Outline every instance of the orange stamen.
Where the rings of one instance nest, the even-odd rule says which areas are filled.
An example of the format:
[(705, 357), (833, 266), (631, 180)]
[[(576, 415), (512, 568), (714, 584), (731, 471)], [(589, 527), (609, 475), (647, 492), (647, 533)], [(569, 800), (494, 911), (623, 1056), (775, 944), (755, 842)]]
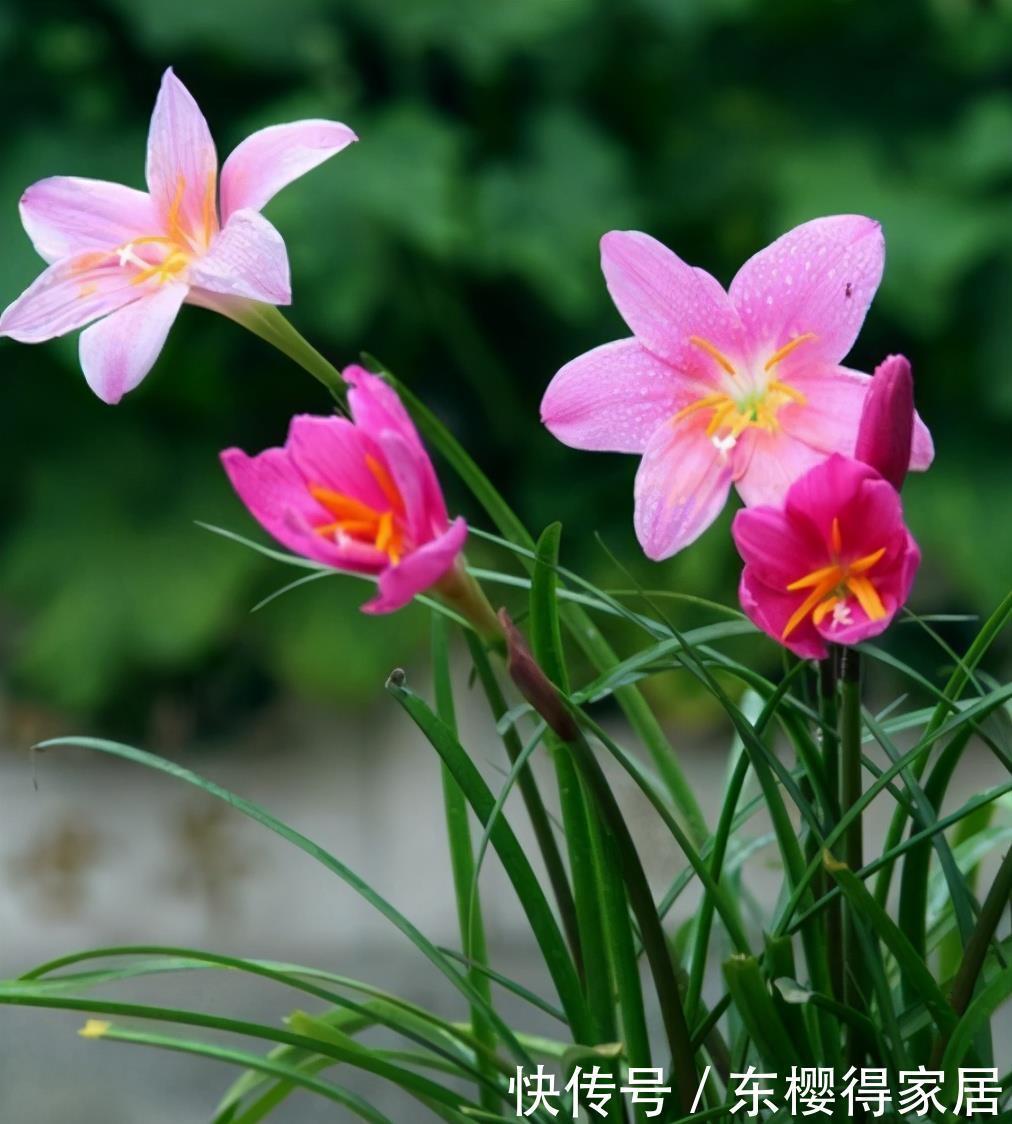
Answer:
[(815, 334), (810, 332), (796, 337), (780, 348), (767, 360), (764, 366), (764, 370), (768, 372), (771, 369), (799, 346), (805, 342), (816, 338)]
[(886, 616), (886, 611), (876, 589), (868, 578), (860, 576), (849, 576), (846, 582), (846, 586), (854, 595), (870, 620), (880, 620)]
[(367, 467), (379, 486), (387, 500), (398, 514), (404, 514), (404, 504), (403, 499), (395, 483), (386, 467), (373, 456), (366, 454), (365, 461)]
[(818, 585), (791, 616), (782, 634), (782, 639), (786, 640), (790, 635), (804, 620), (813, 609), (836, 588), (837, 583), (835, 574)]
[(789, 593), (807, 589), (811, 591), (791, 616), (780, 638), (785, 641), (811, 612), (813, 624), (818, 625), (839, 605), (845, 604), (847, 591), (853, 595), (869, 620), (881, 620), (888, 614), (872, 581), (864, 575), (876, 565), (886, 553), (885, 546), (851, 562), (841, 562), (842, 536), (839, 519), (834, 517), (831, 524), (830, 545), (834, 561), (788, 584), (786, 588)]
[(729, 359), (707, 340), (698, 336), (693, 335), (689, 337), (689, 343), (699, 348), (707, 353), (729, 374), (733, 376), (736, 372)]

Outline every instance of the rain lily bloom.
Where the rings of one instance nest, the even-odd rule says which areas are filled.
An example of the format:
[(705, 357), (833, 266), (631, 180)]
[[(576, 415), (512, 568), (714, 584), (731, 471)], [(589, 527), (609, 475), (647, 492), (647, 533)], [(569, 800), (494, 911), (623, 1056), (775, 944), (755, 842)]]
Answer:
[(278, 190), (358, 139), (345, 124), (311, 119), (266, 128), (247, 137), (223, 163), (219, 186), (217, 154), (207, 123), (192, 96), (170, 69), (164, 75), (151, 120), (146, 161), (147, 193), (114, 183), (71, 177), (52, 177), (32, 185), (20, 200), (22, 222), (35, 247), (50, 266), (0, 317), (0, 333), (29, 344), (44, 341), (90, 324), (80, 337), (80, 359), (87, 383), (102, 400), (115, 404), (149, 373), (183, 302), (226, 310), (239, 302), (290, 303), (289, 265), (282, 236), (259, 212)]
[(417, 594), (434, 587), (449, 600), (458, 600), (467, 577), (458, 561), (468, 533), (463, 517), (450, 522), (434, 468), (415, 428), (393, 388), (359, 366), (350, 366), (344, 371), (351, 417), (297, 415), (292, 421), (284, 447), (268, 449), (252, 457), (235, 448), (222, 452), (222, 463), (237, 493), (261, 525), (276, 539), (293, 552), (339, 570), (376, 576), (379, 594), (362, 607), (368, 613), (386, 613), (405, 606)]
[(862, 411), (855, 447), (855, 457), (874, 468), (899, 491), (904, 481), (909, 466), (915, 415), (911, 365), (904, 356), (888, 356), (876, 369)]
[(827, 655), (827, 642), (852, 645), (883, 632), (908, 597), (920, 560), (920, 551), (905, 525), (898, 491), (867, 464), (836, 454), (806, 472), (789, 488), (783, 506), (759, 506), (738, 511), (732, 525), (732, 536), (745, 565), (738, 591), (744, 612), (758, 627), (802, 658), (822, 659)]
[[(602, 266), (610, 294), (634, 336), (598, 347), (570, 362), (557, 373), (542, 400), (542, 421), (559, 440), (575, 448), (643, 454), (635, 485), (635, 528), (644, 552), (654, 560), (666, 558), (692, 542), (720, 513), (733, 483), (747, 506), (780, 502), (793, 480), (834, 452), (852, 455), (869, 376), (840, 366), (857, 335), (883, 272), (884, 242), (879, 225), (867, 217), (846, 215), (816, 219), (792, 230), (744, 263), (726, 292), (708, 273), (690, 266), (650, 236), (637, 232), (610, 232), (601, 240)], [(924, 469), (932, 458), (931, 437), (918, 419), (909, 467)]]

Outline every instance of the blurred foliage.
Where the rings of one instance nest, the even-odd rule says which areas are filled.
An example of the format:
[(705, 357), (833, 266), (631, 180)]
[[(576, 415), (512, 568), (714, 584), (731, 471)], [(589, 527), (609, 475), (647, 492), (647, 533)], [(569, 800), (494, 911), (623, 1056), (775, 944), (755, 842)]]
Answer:
[[(611, 581), (595, 531), (650, 585), (732, 598), (737, 567), (727, 536), (716, 529), (690, 551), (658, 568), (641, 561), (630, 529), (633, 458), (583, 455), (558, 446), (537, 423), (538, 397), (557, 366), (582, 350), (625, 333), (599, 277), (596, 240), (610, 227), (644, 228), (726, 282), (743, 259), (791, 224), (832, 211), (863, 211), (883, 220), (890, 250), (885, 281), (850, 363), (868, 370), (889, 350), (914, 358), (920, 406), (937, 439), (936, 470), (909, 485), (910, 518), (926, 552), (917, 609), (987, 612), (1007, 587), (1011, 554), (1009, 309), (1012, 304), (1012, 1), (965, 0), (622, 0), (220, 0), (172, 5), (156, 0), (0, 1), (0, 84), (8, 110), (0, 184), (0, 296), (12, 300), (40, 267), (17, 219), (17, 196), (41, 176), (66, 172), (141, 184), (146, 123), (162, 69), (171, 63), (203, 106), (223, 155), (252, 128), (300, 116), (331, 116), (351, 123), (363, 141), (284, 192), (267, 210), (288, 241), (295, 288), (294, 322), (339, 364), (369, 349), (419, 389), (454, 428), (535, 528), (558, 516), (567, 525), (566, 560)], [(186, 308), (152, 377), (114, 411), (92, 398), (78, 372), (74, 339), (31, 348), (3, 341), (4, 403), (0, 416), (0, 608), (5, 662), (17, 690), (95, 716), (152, 683), (185, 685), (198, 674), (286, 685), (338, 700), (362, 693), (420, 636), (420, 614), (360, 624), (353, 607), (366, 591), (353, 582), (315, 582), (249, 618), (247, 609), (293, 575), (193, 526), (200, 518), (250, 533), (251, 524), (216, 468), (217, 450), (234, 443), (250, 449), (281, 440), (291, 411), (327, 409), (315, 386), (257, 341), (202, 311)]]

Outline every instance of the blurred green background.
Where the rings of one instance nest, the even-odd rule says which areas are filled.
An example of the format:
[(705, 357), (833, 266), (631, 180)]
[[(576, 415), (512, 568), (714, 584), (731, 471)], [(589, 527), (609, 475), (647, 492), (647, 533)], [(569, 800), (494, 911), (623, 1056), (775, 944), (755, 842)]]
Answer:
[[(606, 294), (597, 263), (597, 240), (608, 228), (643, 228), (727, 282), (742, 260), (790, 225), (832, 211), (865, 211), (885, 224), (888, 270), (850, 364), (868, 370), (890, 350), (914, 359), (920, 407), (937, 440), (936, 470), (910, 483), (907, 504), (926, 557), (914, 604), (920, 611), (987, 612), (1007, 589), (1012, 555), (1010, 322), (1012, 295), (1012, 3), (980, 0), (498, 0), (93, 0), (86, 4), (2, 0), (0, 26), (5, 140), (0, 168), (0, 302), (12, 300), (41, 267), (18, 221), (17, 197), (33, 180), (61, 172), (142, 184), (145, 131), (162, 69), (172, 64), (206, 111), (222, 157), (253, 128), (302, 116), (332, 116), (355, 127), (362, 141), (280, 195), (266, 210), (289, 244), (295, 295), (292, 320), (339, 365), (368, 349), (423, 393), (535, 528), (557, 517), (566, 523), (565, 560), (604, 581), (613, 576), (595, 531), (649, 584), (732, 599), (737, 567), (723, 523), (684, 555), (656, 568), (640, 558), (631, 529), (632, 458), (583, 454), (560, 447), (538, 425), (538, 399), (554, 371), (573, 354), (626, 333)], [(295, 575), (194, 526), (197, 519), (256, 534), (215, 462), (219, 449), (279, 442), (291, 412), (328, 408), (316, 385), (265, 345), (202, 310), (185, 309), (150, 379), (116, 409), (104, 406), (84, 387), (73, 338), (33, 347), (0, 341), (0, 658), (9, 694), (113, 731), (144, 732), (159, 714), (181, 715), (186, 728), (210, 729), (281, 690), (344, 702), (376, 688), (423, 634), (418, 613), (364, 623), (354, 610), (365, 590), (355, 582), (318, 582), (251, 616), (250, 606)]]

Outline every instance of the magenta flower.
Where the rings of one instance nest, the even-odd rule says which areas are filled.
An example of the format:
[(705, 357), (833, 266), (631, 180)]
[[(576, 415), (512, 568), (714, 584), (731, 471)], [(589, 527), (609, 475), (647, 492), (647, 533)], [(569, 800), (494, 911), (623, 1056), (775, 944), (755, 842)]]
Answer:
[(462, 517), (450, 523), (435, 471), (414, 426), (395, 392), (379, 378), (355, 365), (342, 372), (350, 388), (348, 399), (352, 419), (303, 415), (293, 418), (284, 448), (270, 448), (252, 457), (235, 448), (224, 451), (220, 457), (232, 484), (252, 514), (271, 535), (293, 552), (339, 570), (377, 576), (379, 595), (362, 607), (368, 613), (386, 613), (406, 605), (415, 595), (443, 582), (459, 588), (453, 572), (468, 532)]
[[(834, 451), (852, 455), (869, 376), (839, 366), (854, 342), (883, 272), (884, 242), (878, 223), (858, 215), (817, 219), (792, 230), (744, 263), (726, 293), (712, 275), (688, 265), (655, 239), (638, 232), (611, 232), (602, 239), (602, 265), (609, 291), (634, 336), (596, 348), (563, 366), (548, 388), (541, 406), (543, 423), (560, 440), (575, 448), (643, 454), (635, 488), (635, 526), (642, 548), (653, 560), (668, 557), (693, 541), (718, 516), (733, 483), (747, 506), (780, 501), (793, 480)], [(910, 467), (925, 469), (932, 457), (930, 435), (918, 419)]]
[(357, 139), (348, 126), (320, 119), (268, 127), (247, 137), (223, 163), (219, 190), (217, 153), (206, 122), (194, 99), (170, 69), (164, 74), (151, 120), (146, 163), (147, 193), (114, 183), (71, 177), (53, 177), (34, 184), (23, 195), (20, 206), (23, 226), (49, 268), (0, 316), (0, 333), (29, 344), (44, 341), (90, 324), (80, 337), (80, 359), (87, 383), (101, 399), (112, 404), (139, 384), (154, 364), (183, 302), (213, 306), (239, 299), (278, 305), (290, 303), (289, 267), (284, 241), (259, 211), (277, 191)]
[(783, 507), (759, 506), (738, 511), (732, 525), (732, 537), (745, 564), (739, 591), (743, 610), (759, 628), (803, 658), (825, 658), (828, 642), (851, 645), (883, 632), (907, 599), (920, 561), (920, 551), (905, 525), (898, 491), (869, 466), (836, 453), (806, 472), (789, 488)]
[(899, 491), (905, 479), (910, 461), (915, 417), (912, 370), (909, 362), (902, 354), (888, 357), (877, 367), (864, 403), (855, 446), (855, 458), (870, 465)]

